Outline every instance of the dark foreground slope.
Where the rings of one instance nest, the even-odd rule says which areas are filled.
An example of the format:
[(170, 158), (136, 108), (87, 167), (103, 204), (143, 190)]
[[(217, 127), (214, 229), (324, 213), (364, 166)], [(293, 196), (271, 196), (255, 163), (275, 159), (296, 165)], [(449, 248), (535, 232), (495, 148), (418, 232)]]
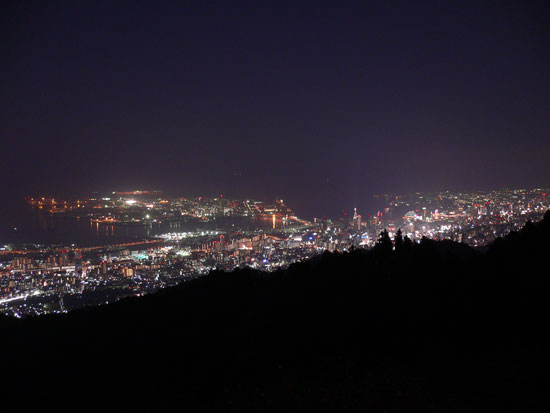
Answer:
[(299, 411), (311, 406), (319, 410), (428, 411), (523, 411), (550, 406), (550, 341), (547, 334), (550, 327), (550, 212), (544, 220), (495, 243), (486, 254), (480, 254), (461, 244), (425, 241), (418, 245), (401, 245), (395, 250), (383, 242), (371, 252), (360, 250), (345, 254), (327, 254), (269, 275), (245, 269), (230, 273), (215, 272), (199, 280), (153, 295), (62, 315), (23, 320), (0, 319), (3, 400), (68, 406), (77, 409), (92, 404), (107, 408), (116, 404), (155, 408), (176, 401), (181, 409), (188, 407), (210, 410), (236, 410)]

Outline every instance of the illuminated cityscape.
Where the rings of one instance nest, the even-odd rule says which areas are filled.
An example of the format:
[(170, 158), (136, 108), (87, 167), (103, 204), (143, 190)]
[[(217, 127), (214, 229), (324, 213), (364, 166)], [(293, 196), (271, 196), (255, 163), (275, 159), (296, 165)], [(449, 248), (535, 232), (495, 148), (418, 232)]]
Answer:
[(109, 410), (231, 412), (550, 412), (550, 337), (548, 333), (550, 282), (550, 0), (459, 1), (130, 1), (4, 0), (1, 7), (0, 156), (0, 346), (2, 374), (0, 396), (5, 412), (11, 404), (30, 410)]
[(165, 198), (160, 191), (113, 192), (108, 196), (96, 196), (75, 200), (61, 200), (27, 197), (26, 202), (34, 211), (73, 223), (89, 221), (90, 232), (99, 231), (109, 233), (128, 226), (138, 226), (146, 230), (169, 228), (168, 232), (159, 232), (141, 239), (106, 245), (79, 246), (69, 241), (63, 245), (10, 244), (0, 247), (0, 303), (3, 313), (18, 317), (68, 311), (85, 306), (105, 304), (128, 296), (139, 296), (201, 276), (215, 269), (229, 271), (243, 266), (270, 272), (327, 251), (345, 252), (353, 248), (370, 248), (376, 244), (380, 232), (386, 229), (392, 239), (398, 230), (413, 242), (418, 242), (424, 237), (436, 240), (448, 239), (482, 248), (496, 239), (522, 227), (527, 220), (538, 221), (550, 206), (550, 189), (519, 189), (463, 193), (446, 192), (398, 195), (382, 194), (373, 195), (386, 205), (382, 210), (360, 214), (357, 208), (341, 217), (306, 220), (300, 218), (280, 199), (270, 203), (254, 200), (229, 199), (221, 195), (217, 197)]

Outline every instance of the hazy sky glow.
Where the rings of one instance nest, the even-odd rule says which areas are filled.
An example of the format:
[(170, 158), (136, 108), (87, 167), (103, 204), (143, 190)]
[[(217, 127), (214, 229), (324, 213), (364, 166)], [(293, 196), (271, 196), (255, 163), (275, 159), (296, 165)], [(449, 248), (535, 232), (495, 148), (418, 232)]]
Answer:
[(177, 7), (169, 3), (128, 1), (17, 2), (2, 6), (1, 27), (0, 135), (2, 140), (0, 171), (7, 185), (4, 195), (19, 196), (29, 193), (59, 194), (102, 189), (157, 188), (191, 194), (217, 194), (271, 198), (284, 197), (300, 212), (333, 214), (345, 207), (366, 206), (372, 193), (512, 186), (550, 186), (550, 120), (550, 15), (548, 2), (390, 2), (185, 2)]

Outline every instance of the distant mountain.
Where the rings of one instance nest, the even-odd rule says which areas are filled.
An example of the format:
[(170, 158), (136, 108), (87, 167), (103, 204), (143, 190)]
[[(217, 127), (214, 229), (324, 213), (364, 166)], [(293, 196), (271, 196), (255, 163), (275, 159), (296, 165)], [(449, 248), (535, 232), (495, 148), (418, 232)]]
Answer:
[(270, 274), (247, 269), (227, 273), (216, 271), (201, 279), (140, 298), (129, 298), (110, 305), (24, 320), (0, 318), (0, 345), (4, 400), (75, 407), (113, 408), (117, 406), (157, 409), (175, 402), (180, 409), (221, 410), (302, 411), (308, 408), (336, 411), (526, 411), (550, 406), (550, 342), (547, 332), (550, 326), (550, 211), (540, 223), (527, 223), (523, 229), (497, 241), (483, 254), (460, 243), (424, 240), (417, 245), (401, 239), (394, 245), (383, 234), (373, 250), (355, 250), (346, 254), (328, 253)]

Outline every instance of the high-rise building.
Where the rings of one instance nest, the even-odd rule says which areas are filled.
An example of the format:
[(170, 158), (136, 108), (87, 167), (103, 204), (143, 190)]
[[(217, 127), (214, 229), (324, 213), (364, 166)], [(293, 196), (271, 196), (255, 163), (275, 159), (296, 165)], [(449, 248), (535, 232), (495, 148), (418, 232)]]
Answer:
[(358, 209), (354, 208), (353, 222), (352, 225), (355, 230), (360, 230), (361, 228), (361, 215), (357, 214), (357, 210)]

